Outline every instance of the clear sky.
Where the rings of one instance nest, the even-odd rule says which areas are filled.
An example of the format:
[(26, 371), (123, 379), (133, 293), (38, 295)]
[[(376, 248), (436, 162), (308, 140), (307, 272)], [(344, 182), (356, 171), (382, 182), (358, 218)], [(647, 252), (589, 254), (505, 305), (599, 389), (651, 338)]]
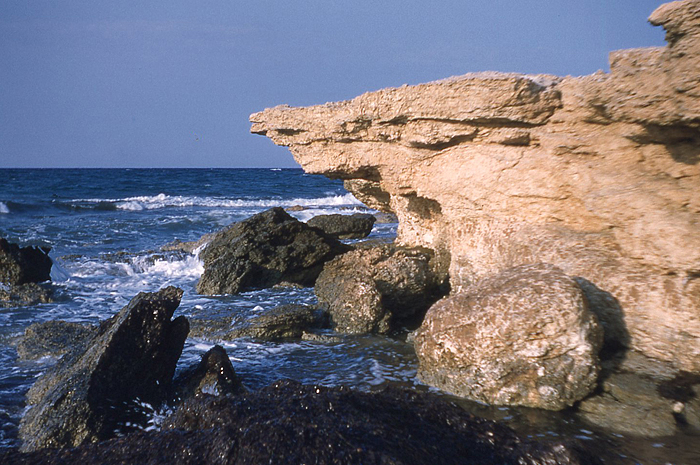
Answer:
[(249, 131), (248, 114), (279, 104), (310, 105), (347, 99), (371, 90), (430, 81), (469, 72), (491, 70), (512, 72), (582, 75), (608, 69), (607, 56), (611, 50), (664, 44), (663, 30), (647, 24), (646, 17), (663, 2), (643, 0), (433, 0), (297, 0), (194, 0), (188, 1), (2, 0), (0, 7), (0, 167), (297, 167), (288, 151)]

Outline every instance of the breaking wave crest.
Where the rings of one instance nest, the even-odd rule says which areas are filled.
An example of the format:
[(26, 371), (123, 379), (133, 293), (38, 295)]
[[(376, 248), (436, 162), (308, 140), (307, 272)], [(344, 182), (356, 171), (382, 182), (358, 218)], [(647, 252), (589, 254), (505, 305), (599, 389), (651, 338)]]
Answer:
[(236, 208), (255, 208), (288, 207), (298, 206), (307, 207), (339, 206), (344, 205), (363, 205), (351, 194), (339, 195), (317, 198), (273, 199), (236, 199), (213, 197), (179, 196), (173, 196), (162, 193), (154, 196), (142, 196), (119, 199), (79, 199), (74, 202), (96, 204), (95, 208), (108, 209), (106, 205), (112, 205), (115, 209), (133, 211), (151, 210), (175, 207)]

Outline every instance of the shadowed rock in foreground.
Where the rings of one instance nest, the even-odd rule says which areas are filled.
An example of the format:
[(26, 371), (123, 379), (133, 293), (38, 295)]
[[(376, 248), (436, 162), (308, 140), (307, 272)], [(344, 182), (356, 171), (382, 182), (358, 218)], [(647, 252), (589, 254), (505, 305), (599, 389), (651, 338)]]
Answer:
[(27, 402), (31, 407), (22, 419), (19, 432), (23, 450), (30, 451), (47, 447), (71, 447), (114, 437), (116, 429), (127, 429), (127, 423), (143, 421), (143, 414), (138, 402), (156, 406), (164, 400), (188, 332), (188, 322), (183, 316), (171, 321), (172, 316), (179, 303), (183, 291), (172, 286), (153, 293), (140, 293), (116, 315), (102, 323), (97, 334), (74, 351), (67, 354), (53, 367), (38, 379), (27, 394)]
[(473, 417), (460, 408), (433, 395), (395, 389), (374, 393), (365, 393), (343, 388), (305, 386), (289, 381), (280, 381), (260, 391), (233, 397), (200, 396), (186, 403), (167, 420), (163, 432), (138, 434), (68, 450), (46, 450), (24, 455), (9, 454), (4, 457), (6, 463), (26, 464), (123, 463), (156, 464), (298, 464), (305, 463), (328, 464), (499, 464), (598, 464), (577, 444), (539, 443), (519, 437), (510, 429), (490, 421)]

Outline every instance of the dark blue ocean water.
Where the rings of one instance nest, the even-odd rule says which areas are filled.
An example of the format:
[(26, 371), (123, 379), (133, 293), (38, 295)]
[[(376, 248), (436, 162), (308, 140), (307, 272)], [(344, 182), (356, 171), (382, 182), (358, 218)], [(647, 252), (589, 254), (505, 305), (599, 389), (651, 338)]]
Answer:
[[(64, 297), (55, 303), (24, 307), (0, 308), (0, 448), (17, 445), (17, 427), (24, 409), (24, 396), (31, 383), (56, 360), (19, 361), (13, 344), (30, 324), (51, 319), (95, 323), (118, 312), (139, 291), (151, 292), (172, 284), (186, 291), (176, 315), (207, 318), (219, 315), (248, 316), (284, 303), (316, 303), (312, 289), (277, 288), (227, 296), (210, 297), (197, 295), (194, 288), (203, 270), (196, 255), (160, 252), (162, 246), (176, 239), (189, 241), (274, 206), (303, 207), (291, 213), (303, 222), (317, 214), (371, 212), (343, 189), (342, 182), (303, 173), (300, 169), (106, 169), (16, 170), (0, 169), (0, 236), (18, 244), (50, 246), (53, 261), (52, 282)], [(346, 384), (361, 389), (373, 389), (393, 382), (425, 389), (415, 378), (417, 363), (411, 344), (389, 338), (366, 336), (348, 336), (335, 343), (300, 341), (269, 343), (245, 339), (219, 342), (225, 347), (238, 374), (251, 389), (261, 387), (281, 378), (328, 385)], [(523, 432), (543, 438), (575, 437), (597, 448), (609, 449), (610, 463), (693, 463), (698, 456), (683, 436), (653, 440), (607, 435), (577, 421), (571, 415), (521, 409), (493, 408), (466, 402), (462, 405), (478, 414), (505, 420)], [(195, 363), (213, 342), (189, 338), (179, 368)], [(371, 236), (392, 237), (396, 232), (396, 224), (376, 224)]]
[[(53, 261), (52, 282), (64, 297), (56, 303), (0, 309), (0, 447), (14, 445), (25, 392), (41, 372), (56, 361), (21, 362), (12, 343), (32, 322), (59, 320), (95, 323), (116, 313), (139, 291), (151, 292), (172, 284), (186, 291), (177, 313), (192, 317), (239, 314), (251, 315), (284, 303), (315, 303), (312, 289), (281, 288), (250, 292), (236, 296), (210, 297), (197, 295), (194, 288), (203, 268), (196, 255), (159, 252), (162, 246), (176, 239), (189, 241), (274, 206), (304, 208), (291, 213), (303, 222), (318, 214), (366, 212), (370, 211), (344, 190), (342, 182), (303, 173), (301, 169), (220, 169), (212, 170), (148, 169), (116, 170), (108, 169), (48, 170), (0, 170), (0, 236), (18, 244), (50, 246)], [(250, 387), (261, 387), (283, 377), (326, 384), (346, 384), (367, 388), (392, 381), (411, 382), (415, 374), (415, 358), (409, 345), (383, 338), (355, 337), (330, 345), (304, 341), (274, 344), (247, 340), (223, 341), (236, 370)], [(197, 362), (202, 353), (214, 345), (209, 341), (188, 339), (180, 367)], [(372, 235), (393, 236), (396, 225), (382, 224), (376, 227)]]

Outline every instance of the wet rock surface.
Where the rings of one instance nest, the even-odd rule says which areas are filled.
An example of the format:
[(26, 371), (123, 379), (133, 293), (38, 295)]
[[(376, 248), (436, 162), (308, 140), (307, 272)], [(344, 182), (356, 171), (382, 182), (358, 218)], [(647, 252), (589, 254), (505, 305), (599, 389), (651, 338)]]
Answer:
[(47, 447), (72, 447), (87, 442), (103, 440), (114, 436), (117, 429), (127, 429), (127, 423), (143, 421), (143, 413), (138, 403), (145, 403), (156, 406), (163, 400), (172, 377), (188, 331), (188, 324), (185, 317), (171, 318), (180, 301), (183, 291), (172, 286), (153, 293), (140, 293), (115, 316), (101, 324), (97, 334), (83, 350), (71, 352), (39, 378), (27, 394), (27, 403), (31, 407), (22, 419), (19, 432), (23, 450), (29, 451)]
[(39, 304), (55, 302), (56, 296), (56, 291), (49, 285), (45, 284), (25, 283), (26, 284), (5, 285), (5, 288), (0, 287), (0, 307), (31, 306)]
[(233, 397), (201, 395), (182, 405), (165, 423), (164, 430), (156, 433), (138, 433), (122, 438), (66, 450), (46, 450), (24, 455), (14, 453), (5, 455), (6, 463), (104, 463), (255, 464), (264, 463), (287, 464), (311, 463), (366, 464), (423, 464), (430, 463), (453, 464), (598, 464), (578, 444), (557, 442), (549, 443), (531, 441), (518, 436), (510, 429), (490, 421), (473, 417), (460, 408), (434, 396), (406, 390), (390, 389), (374, 393), (360, 392), (341, 387), (333, 388), (306, 386), (290, 381), (280, 381), (262, 390)]
[(271, 341), (287, 338), (300, 338), (304, 332), (322, 328), (328, 327), (327, 314), (315, 307), (296, 304), (286, 304), (267, 310), (256, 316), (245, 320), (241, 320), (235, 317), (226, 317), (215, 319), (190, 319), (190, 337), (200, 337), (211, 340), (230, 340), (244, 337), (248, 337)]
[(0, 238), (0, 283), (4, 283), (14, 285), (20, 285), (28, 283), (37, 283), (46, 281), (50, 281), (50, 274), (52, 262), (48, 255), (50, 248), (46, 247), (22, 247), (13, 243), (9, 243), (5, 238)]
[(64, 321), (49, 321), (30, 325), (17, 345), (17, 351), (21, 360), (33, 360), (48, 356), (53, 357), (58, 357), (84, 346), (94, 336), (98, 333), (98, 328), (95, 326)]
[(217, 345), (204, 354), (200, 363), (185, 370), (177, 376), (173, 382), (173, 393), (170, 397), (173, 402), (179, 403), (184, 400), (203, 394), (220, 395), (234, 395), (247, 391), (237, 375), (224, 348)]
[(668, 366), (633, 352), (625, 352), (603, 362), (603, 370), (599, 387), (594, 394), (580, 402), (577, 406), (578, 415), (589, 423), (617, 433), (646, 437), (657, 437), (671, 436), (681, 431), (694, 435), (700, 434), (700, 375), (684, 372), (679, 372)]
[(430, 305), (446, 292), (444, 282), (434, 268), (432, 254), (424, 249), (411, 249), (388, 245), (364, 248), (349, 252), (326, 264), (316, 283), (315, 290), (320, 305), (329, 311), (334, 329), (339, 332), (352, 333), (375, 333), (386, 334), (404, 325), (417, 326)]
[(197, 292), (209, 295), (234, 294), (242, 291), (270, 287), (285, 282), (308, 286), (312, 286), (322, 269), (325, 262), (344, 252), (349, 251), (349, 247), (293, 218), (281, 208), (273, 208), (233, 225), (216, 234), (199, 255), (204, 263), (204, 272), (197, 286)]
[(339, 239), (359, 239), (367, 237), (371, 231), (376, 219), (373, 215), (358, 213), (350, 215), (335, 214), (329, 215), (318, 215), (308, 220), (307, 225), (320, 229), (329, 235)]
[(470, 290), (447, 297), (431, 307), (422, 326), (415, 334), (415, 345), (419, 363), (419, 376), (424, 382), (460, 396), (494, 405), (517, 405), (554, 410), (566, 408), (595, 390), (600, 369), (598, 353), (602, 345), (602, 330), (588, 307), (582, 291), (575, 281), (552, 265), (538, 264), (516, 267), (475, 284)]

